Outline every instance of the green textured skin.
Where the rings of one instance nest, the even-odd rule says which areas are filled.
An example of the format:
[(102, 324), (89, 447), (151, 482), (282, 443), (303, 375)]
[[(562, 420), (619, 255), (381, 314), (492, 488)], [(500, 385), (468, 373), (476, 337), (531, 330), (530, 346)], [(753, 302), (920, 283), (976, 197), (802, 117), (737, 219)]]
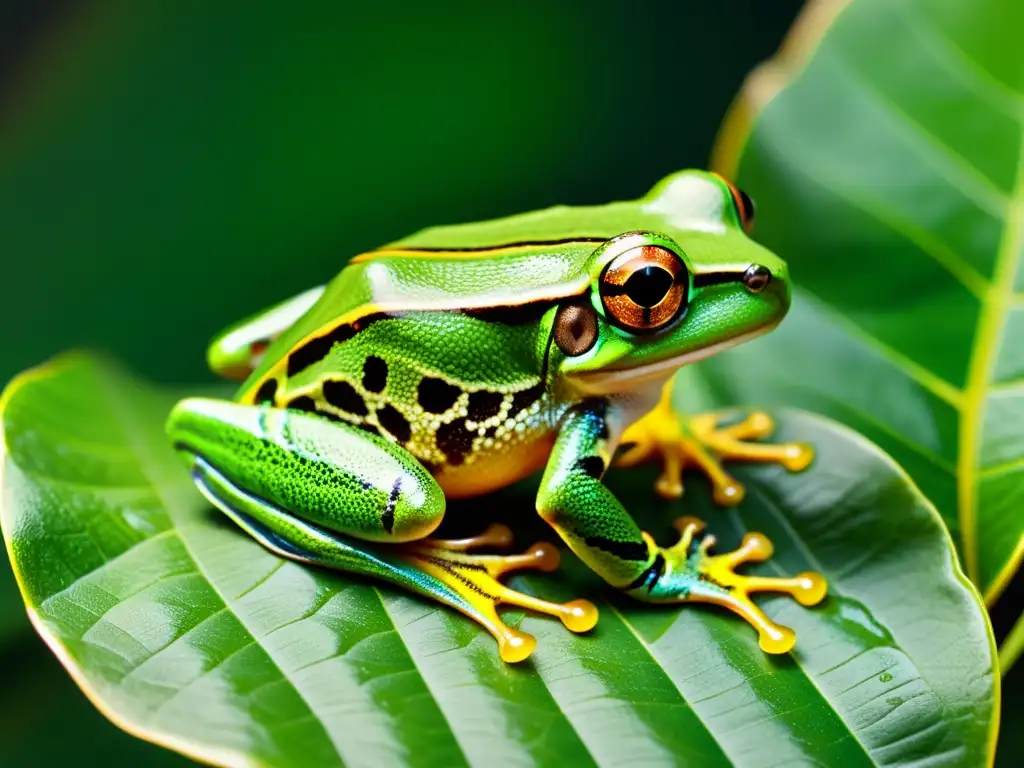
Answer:
[(396, 557), (385, 547), (375, 547), (372, 543), (360, 541), (357, 547), (343, 537), (309, 524), (285, 511), (240, 489), (201, 458), (192, 462), (193, 479), (205, 496), (247, 532), (269, 549), (285, 557), (388, 581), (445, 603), (473, 617), (479, 616), (476, 608), (459, 594), (429, 574), (409, 566), (408, 562)]
[[(281, 334), (239, 392), (241, 400), (252, 394), (271, 368), (305, 338), (370, 304), (383, 309), (486, 307), (517, 304), (539, 298), (558, 298), (580, 294), (595, 280), (603, 265), (595, 256), (598, 244), (579, 239), (607, 240), (627, 231), (646, 230), (663, 234), (678, 244), (692, 274), (742, 270), (754, 262), (770, 268), (776, 285), (788, 287), (788, 275), (784, 261), (749, 239), (742, 229), (727, 189), (714, 175), (698, 171), (683, 171), (665, 178), (640, 200), (585, 207), (560, 206), (488, 222), (431, 228), (387, 246), (391, 248), (466, 248), (548, 240), (573, 240), (567, 243), (526, 249), (511, 256), (412, 259), (388, 256), (352, 264), (343, 269), (308, 313)], [(638, 365), (655, 357), (727, 339), (779, 318), (778, 306), (765, 295), (752, 296), (740, 287), (716, 287), (711, 302), (694, 297), (686, 322), (678, 325), (672, 334), (639, 344), (631, 337), (605, 327), (595, 351), (573, 361), (574, 370), (599, 370), (623, 355), (637, 355), (617, 362)]]
[(388, 361), (387, 393), (391, 400), (415, 401), (413, 390), (424, 372), (442, 372), (448, 378), (462, 382), (476, 389), (497, 389), (520, 388), (526, 382), (537, 383), (544, 351), (544, 342), (537, 323), (515, 326), (488, 322), (468, 316), (435, 312), (418, 312), (374, 324), (347, 342), (337, 345), (322, 362), (311, 366), (288, 382), (297, 391), (339, 373), (355, 384), (362, 379), (363, 360), (373, 353)]
[[(471, 398), (478, 393), (491, 393), (502, 402), (501, 410), (485, 419), (470, 422), (475, 446), (464, 461), (471, 462), (485, 450), (484, 442), (497, 440), (508, 449), (552, 430), (563, 408), (546, 398), (513, 415), (511, 411), (516, 394), (541, 385), (540, 374), (547, 336), (542, 330), (543, 324), (505, 325), (462, 315), (438, 312), (418, 312), (375, 323), (345, 343), (339, 344), (321, 361), (289, 379), (287, 387), (278, 388), (277, 405), (286, 406), (298, 397), (314, 397), (318, 410), (360, 426), (366, 425), (388, 434), (375, 415), (388, 405), (401, 413), (409, 425), (411, 438), (400, 442), (419, 459), (437, 467), (448, 459), (438, 444), (438, 431), (444, 425), (465, 423)], [(426, 411), (419, 397), (419, 388), (425, 376), (456, 388), (461, 394), (441, 412)], [(357, 393), (368, 413), (355, 415), (325, 400), (322, 382), (342, 379)], [(386, 388), (380, 393), (371, 392), (364, 385), (364, 361), (372, 355), (387, 362)], [(507, 425), (510, 418), (518, 429)]]
[[(697, 579), (696, 562), (647, 544), (630, 516), (600, 480), (622, 431), (653, 405), (673, 366), (774, 327), (788, 309), (790, 288), (785, 263), (745, 236), (726, 184), (709, 173), (690, 171), (671, 175), (638, 201), (583, 208), (560, 207), (491, 222), (429, 229), (346, 266), (299, 321), (286, 326), (281, 307), (300, 305), (301, 296), (230, 330), (237, 335), (277, 337), (237, 394), (243, 405), (216, 407), (208, 401), (187, 401), (176, 409), (169, 426), (172, 438), (203, 458), (222, 479), (214, 501), (226, 511), (250, 498), (296, 517), (277, 514), (265, 521), (277, 541), (287, 541), (300, 553), (309, 547), (305, 522), (363, 540), (407, 540), (428, 531), (440, 520), (445, 502), (421, 462), (448, 488), (457, 473), (496, 477), (491, 488), (504, 482), (503, 469), (540, 450), (538, 439), (554, 438), (538, 501), (538, 510), (575, 552), (609, 583), (627, 589), (644, 581), (643, 599), (685, 599)], [(658, 333), (637, 336), (613, 325), (605, 316), (597, 285), (605, 266), (620, 250), (640, 244), (662, 245), (681, 255), (690, 277), (689, 303), (683, 318)], [(590, 302), (597, 314), (597, 340), (587, 352), (569, 358), (551, 340), (557, 303), (569, 298)], [(700, 283), (701, 274), (740, 274), (754, 263), (766, 266), (773, 276), (768, 290), (755, 294), (737, 280)], [(380, 522), (387, 494), (397, 476), (423, 491), (423, 501), (402, 498), (390, 534)], [(474, 416), (471, 399), (485, 394), (498, 403), (485, 417)], [(375, 574), (377, 556), (367, 550), (367, 561), (355, 566), (350, 559), (335, 567)], [(509, 315), (508, 308), (531, 302), (541, 310), (534, 315)], [(422, 394), (427, 383), (444, 394), (432, 408)], [(228, 352), (224, 334), (215, 343), (211, 356)], [(512, 250), (478, 254), (466, 249), (502, 246)], [(628, 378), (663, 362), (656, 375)], [(445, 253), (409, 253), (416, 248), (454, 249)], [(288, 431), (291, 423), (303, 425), (299, 441)], [(398, 445), (351, 428), (372, 430)], [(356, 542), (345, 542), (346, 551), (360, 551)], [(437, 593), (438, 598), (455, 605), (453, 596)], [(527, 245), (544, 239), (569, 242)], [(299, 417), (297, 409), (320, 414)]]
[[(649, 565), (653, 555), (642, 538), (640, 529), (618, 500), (601, 482), (608, 452), (606, 409), (603, 401), (572, 409), (564, 420), (543, 477), (537, 501), (538, 511), (580, 558), (611, 585), (623, 588), (634, 582)], [(588, 473), (588, 460), (597, 467)]]
[[(169, 417), (168, 431), (178, 449), (199, 457), (220, 470), (234, 485), (321, 527), (367, 540), (409, 541), (427, 536), (440, 523), (445, 509), (444, 499), (435, 481), (410, 455), (393, 444), (350, 427), (303, 413), (266, 407), (244, 406), (218, 400), (194, 398), (180, 402)], [(393, 521), (388, 532), (381, 520), (390, 503)]]

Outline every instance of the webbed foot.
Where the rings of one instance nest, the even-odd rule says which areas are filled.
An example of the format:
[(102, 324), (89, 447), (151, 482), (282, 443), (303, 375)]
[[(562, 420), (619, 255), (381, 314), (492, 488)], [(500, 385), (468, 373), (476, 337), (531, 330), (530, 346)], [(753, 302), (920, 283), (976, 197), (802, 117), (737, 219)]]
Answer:
[(827, 581), (820, 573), (804, 572), (794, 577), (780, 578), (741, 575), (735, 571), (737, 566), (752, 562), (763, 562), (772, 556), (774, 546), (762, 533), (747, 533), (738, 550), (713, 556), (707, 552), (716, 544), (714, 535), (699, 536), (705, 524), (696, 518), (682, 517), (674, 524), (681, 533), (680, 541), (672, 547), (658, 548), (649, 534), (642, 534), (653, 551), (657, 551), (655, 564), (627, 589), (633, 597), (650, 602), (703, 602), (723, 606), (736, 613), (758, 630), (760, 648), (767, 653), (778, 654), (789, 652), (795, 642), (795, 634), (792, 629), (775, 623), (751, 600), (750, 595), (756, 592), (771, 592), (788, 594), (803, 606), (812, 606), (823, 600), (827, 593)]
[(459, 540), (424, 539), (397, 547), (399, 557), (444, 583), (472, 606), (473, 612), (468, 614), (486, 628), (498, 642), (500, 657), (507, 662), (517, 662), (526, 659), (536, 646), (536, 639), (531, 635), (508, 626), (500, 618), (496, 609), (501, 604), (517, 606), (559, 618), (568, 629), (574, 632), (584, 632), (593, 628), (598, 618), (598, 609), (588, 600), (575, 600), (565, 603), (552, 603), (515, 590), (498, 581), (498, 577), (517, 570), (533, 569), (548, 573), (556, 570), (560, 561), (559, 551), (551, 544), (544, 542), (536, 543), (521, 554), (504, 555), (484, 554), (478, 555), (468, 554), (471, 550), (483, 547), (506, 548), (512, 544), (512, 533), (505, 525), (493, 524), (478, 536)]
[(793, 472), (805, 469), (813, 459), (813, 448), (802, 443), (769, 444), (750, 442), (769, 436), (774, 429), (774, 421), (763, 411), (754, 411), (741, 421), (721, 427), (720, 422), (729, 417), (726, 412), (713, 412), (691, 417), (682, 417), (671, 406), (671, 381), (664, 389), (658, 405), (649, 413), (628, 428), (622, 438), (622, 444), (629, 447), (615, 461), (616, 466), (629, 467), (654, 458), (661, 458), (664, 469), (655, 484), (656, 493), (667, 499), (677, 499), (683, 495), (682, 471), (691, 465), (706, 474), (712, 482), (714, 501), (719, 505), (732, 506), (741, 502), (745, 495), (745, 487), (724, 470), (723, 463), (728, 460), (776, 462)]

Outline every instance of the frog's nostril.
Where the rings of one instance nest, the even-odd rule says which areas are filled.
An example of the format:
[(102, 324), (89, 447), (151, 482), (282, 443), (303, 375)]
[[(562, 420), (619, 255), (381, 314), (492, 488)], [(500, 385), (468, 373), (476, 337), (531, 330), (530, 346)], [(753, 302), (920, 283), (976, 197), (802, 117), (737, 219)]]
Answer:
[(768, 268), (758, 264), (751, 264), (744, 273), (742, 280), (746, 288), (752, 293), (759, 293), (766, 289), (771, 282), (772, 276)]

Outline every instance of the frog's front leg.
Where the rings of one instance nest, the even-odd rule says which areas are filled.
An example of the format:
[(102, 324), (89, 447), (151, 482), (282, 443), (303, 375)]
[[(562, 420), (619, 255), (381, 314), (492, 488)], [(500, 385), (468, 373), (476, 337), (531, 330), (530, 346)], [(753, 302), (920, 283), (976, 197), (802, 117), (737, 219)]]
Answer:
[(258, 366), (271, 343), (311, 308), (324, 292), (325, 286), (317, 286), (277, 304), (225, 329), (214, 338), (207, 351), (207, 358), (210, 369), (218, 375), (231, 380), (243, 380)]
[(787, 592), (803, 605), (814, 605), (824, 598), (828, 586), (821, 575), (807, 572), (790, 579), (739, 575), (734, 569), (742, 563), (764, 561), (773, 554), (771, 544), (763, 534), (748, 533), (738, 551), (717, 555), (708, 554), (715, 538), (701, 535), (703, 525), (689, 517), (676, 522), (682, 537), (675, 546), (659, 548), (649, 534), (640, 530), (618, 500), (600, 482), (614, 448), (613, 407), (601, 399), (583, 404), (567, 413), (546, 469), (538, 498), (538, 511), (578, 556), (609, 583), (639, 599), (652, 602), (704, 602), (724, 606), (743, 617), (758, 630), (761, 649), (770, 653), (784, 653), (791, 649), (795, 639), (793, 631), (773, 622), (749, 599), (753, 592)]
[(791, 471), (802, 471), (813, 461), (813, 448), (802, 443), (768, 444), (748, 442), (770, 436), (775, 424), (769, 415), (761, 411), (752, 412), (739, 422), (719, 426), (729, 414), (715, 412), (686, 417), (680, 415), (672, 408), (671, 395), (674, 378), (664, 385), (660, 400), (654, 409), (627, 429), (621, 442), (629, 448), (614, 460), (617, 467), (629, 467), (653, 458), (662, 458), (663, 470), (654, 487), (663, 498), (678, 499), (683, 494), (682, 471), (692, 465), (706, 474), (712, 482), (712, 491), (715, 502), (725, 507), (740, 504), (745, 494), (744, 486), (723, 469), (723, 461), (740, 460), (778, 463)]
[(289, 558), (389, 581), (458, 609), (484, 626), (497, 639), (502, 658), (509, 662), (525, 659), (537, 644), (533, 637), (504, 624), (495, 610), (499, 604), (515, 605), (556, 616), (572, 631), (588, 631), (597, 620), (597, 608), (583, 600), (558, 605), (514, 590), (497, 580), (504, 573), (527, 568), (550, 572), (559, 566), (558, 550), (542, 542), (517, 555), (476, 555), (469, 552), (478, 547), (506, 548), (512, 544), (511, 532), (503, 526), (492, 526), (480, 536), (452, 542), (426, 538), (441, 522), (445, 508), (444, 495), (434, 479), (413, 456), (395, 444), (354, 427), (305, 412), (195, 398), (179, 403), (168, 420), (168, 431), (175, 446), (187, 462), (197, 486), (207, 499), (268, 548)]

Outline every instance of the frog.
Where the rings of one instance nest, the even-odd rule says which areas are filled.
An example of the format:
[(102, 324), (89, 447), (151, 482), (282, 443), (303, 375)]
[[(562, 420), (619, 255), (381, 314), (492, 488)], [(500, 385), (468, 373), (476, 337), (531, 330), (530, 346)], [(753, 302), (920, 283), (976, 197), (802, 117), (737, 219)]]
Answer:
[(776, 577), (740, 573), (739, 566), (770, 559), (773, 543), (762, 533), (748, 532), (736, 550), (717, 554), (703, 521), (688, 515), (675, 520), (679, 540), (664, 547), (640, 527), (603, 481), (607, 471), (659, 460), (663, 467), (653, 490), (669, 500), (683, 495), (682, 470), (694, 467), (710, 478), (716, 503), (735, 506), (745, 489), (723, 466), (729, 460), (772, 462), (796, 473), (811, 464), (814, 449), (804, 443), (765, 443), (775, 424), (763, 410), (734, 418), (722, 412), (689, 416), (675, 411), (673, 385), (679, 369), (768, 332), (784, 318), (792, 299), (786, 262), (753, 239), (754, 205), (749, 195), (713, 171), (685, 170), (670, 174), (639, 199), (584, 206), (558, 206), (490, 221), (433, 227), (350, 258), (332, 280), (230, 326), (211, 342), (207, 360), (215, 374), (242, 382), (233, 400), (190, 396), (177, 403), (167, 419), (167, 433), (202, 495), (266, 548), (283, 557), (394, 584), (463, 612), (496, 638), (500, 659), (513, 664), (529, 657), (537, 645), (534, 636), (504, 622), (497, 609), (506, 606), (556, 617), (573, 633), (589, 632), (598, 621), (598, 608), (588, 599), (553, 602), (515, 589), (500, 578), (517, 570), (555, 571), (561, 550), (546, 540), (513, 552), (513, 530), (495, 522), (467, 539), (435, 538), (449, 501), (479, 498), (539, 473), (535, 510), (573, 553), (608, 585), (644, 602), (695, 603), (722, 606), (753, 625), (764, 653), (785, 654), (795, 646), (795, 631), (770, 619), (751, 596), (773, 591), (812, 607), (826, 597), (827, 581), (818, 572)]

